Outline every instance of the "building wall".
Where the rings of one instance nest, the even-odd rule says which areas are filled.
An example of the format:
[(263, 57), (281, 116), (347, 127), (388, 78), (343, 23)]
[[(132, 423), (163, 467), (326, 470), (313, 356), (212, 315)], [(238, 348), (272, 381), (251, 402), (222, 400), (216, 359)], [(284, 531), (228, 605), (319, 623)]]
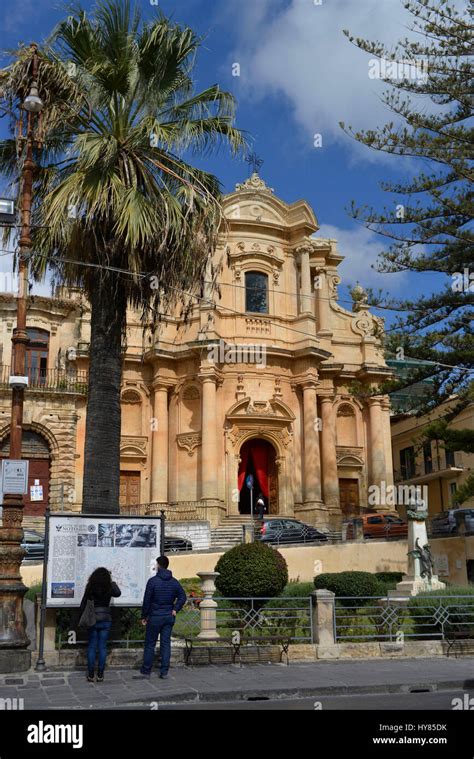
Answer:
[[(405, 572), (407, 568), (407, 541), (368, 541), (361, 543), (352, 542), (343, 544), (312, 546), (284, 547), (279, 550), (288, 563), (289, 579), (304, 582), (312, 581), (316, 574), (349, 570), (375, 572)], [(431, 546), (437, 570), (442, 581), (447, 581), (452, 585), (467, 585), (467, 561), (474, 561), (474, 537), (459, 538), (432, 539)], [(200, 572), (213, 571), (222, 553), (214, 552), (197, 553), (173, 555), (170, 562), (170, 568), (178, 579), (194, 577)], [(21, 565), (22, 580), (29, 586), (41, 581), (42, 565), (33, 566)]]
[[(454, 506), (456, 497), (451, 491), (452, 484), (458, 488), (465, 482), (474, 465), (474, 454), (460, 451), (454, 453), (454, 468), (446, 464), (446, 452), (441, 441), (432, 441), (431, 446), (433, 469), (432, 474), (427, 474), (424, 464), (422, 441), (424, 431), (430, 422), (445, 415), (455, 405), (453, 400), (438, 407), (435, 412), (418, 417), (414, 415), (406, 415), (393, 419), (392, 426), (393, 468), (397, 482), (424, 486), (428, 487), (428, 507), (430, 516)], [(413, 446), (415, 450), (415, 477), (403, 479), (400, 467), (400, 451)], [(459, 413), (448, 425), (454, 429), (474, 429), (474, 404), (470, 404)], [(472, 498), (461, 505), (465, 507), (474, 506), (474, 499)]]
[[(239, 516), (237, 475), (242, 446), (249, 439), (264, 439), (275, 448), (279, 514), (298, 517), (314, 524), (337, 526), (342, 518), (339, 479), (352, 482), (358, 501), (356, 511), (367, 507), (367, 486), (392, 481), (388, 401), (383, 396), (365, 401), (353, 398), (349, 389), (356, 379), (369, 390), (389, 373), (383, 358), (381, 338), (384, 323), (370, 313), (363, 290), (356, 295), (352, 312), (342, 308), (338, 301), (340, 255), (335, 241), (317, 237), (319, 224), (311, 208), (303, 200), (288, 204), (279, 199), (256, 174), (223, 199), (227, 223), (211, 263), (219, 275), (220, 295), (207, 284), (185, 325), (177, 316), (165, 319), (154, 332), (143, 329), (139, 314), (131, 310), (128, 315), (127, 348), (123, 370), (121, 469), (124, 479), (123, 492), (143, 504), (187, 508), (189, 517), (206, 517), (213, 527), (228, 516)], [(79, 389), (61, 393), (59, 386), (26, 393), (25, 414), (39, 424), (51, 441), (52, 473), (52, 506), (57, 507), (57, 483), (64, 482), (68, 489), (67, 507), (81, 508), (87, 395)], [(27, 325), (44, 327), (51, 335), (48, 367), (71, 373), (87, 370), (91, 314), (82, 293), (75, 292), (53, 299), (31, 298)], [(245, 275), (253, 270), (268, 276), (268, 313), (246, 313)], [(14, 321), (14, 298), (0, 296), (5, 364), (9, 359), (11, 331)], [(9, 389), (0, 389), (0, 408), (5, 418), (4, 433), (8, 434)], [(238, 346), (245, 354), (230, 356), (225, 352), (228, 345)]]

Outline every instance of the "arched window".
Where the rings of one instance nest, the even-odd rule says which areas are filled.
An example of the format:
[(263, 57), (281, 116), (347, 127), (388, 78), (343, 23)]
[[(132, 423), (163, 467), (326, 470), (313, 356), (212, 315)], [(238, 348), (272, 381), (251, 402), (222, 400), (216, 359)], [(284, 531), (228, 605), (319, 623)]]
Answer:
[(246, 301), (246, 311), (256, 313), (268, 313), (268, 278), (266, 274), (256, 271), (246, 272), (245, 279)]

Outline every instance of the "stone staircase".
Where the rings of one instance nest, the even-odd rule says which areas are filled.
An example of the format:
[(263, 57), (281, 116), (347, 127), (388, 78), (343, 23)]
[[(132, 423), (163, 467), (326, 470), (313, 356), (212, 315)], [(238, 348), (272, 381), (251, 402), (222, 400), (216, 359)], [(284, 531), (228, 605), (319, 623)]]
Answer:
[(243, 525), (251, 523), (250, 517), (242, 516), (227, 517), (223, 524), (216, 528), (211, 529), (211, 549), (218, 551), (228, 549), (243, 542)]

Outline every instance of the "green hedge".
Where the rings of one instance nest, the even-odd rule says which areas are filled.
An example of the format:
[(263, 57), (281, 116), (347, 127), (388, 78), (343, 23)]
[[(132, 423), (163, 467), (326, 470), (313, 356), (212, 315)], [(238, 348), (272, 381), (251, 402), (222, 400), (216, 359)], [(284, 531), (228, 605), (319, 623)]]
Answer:
[[(341, 599), (340, 604), (348, 608), (361, 605), (370, 604), (370, 597), (382, 596), (385, 595), (385, 587), (377, 577), (373, 574), (368, 572), (354, 571), (347, 571), (338, 573), (326, 573), (318, 575), (314, 578), (314, 587), (317, 589), (326, 589), (334, 593), (337, 598)], [(361, 601), (361, 597), (369, 597), (369, 599)], [(348, 600), (354, 598), (354, 601)]]
[(389, 583), (395, 585), (401, 581), (404, 575), (402, 572), (390, 572), (376, 572), (375, 577), (380, 581), (384, 583)]
[(278, 596), (283, 590), (288, 582), (288, 569), (285, 559), (277, 550), (260, 542), (237, 545), (225, 553), (216, 564), (215, 571), (221, 573), (216, 582), (217, 592), (227, 598), (238, 597), (248, 597), (257, 598)]
[(33, 601), (35, 600), (37, 594), (41, 594), (42, 590), (42, 585), (41, 583), (29, 587), (24, 597), (24, 598), (28, 600)]
[[(427, 638), (440, 637), (442, 632), (447, 633), (455, 632), (467, 625), (472, 631), (472, 636), (474, 639), (474, 588), (469, 586), (452, 586), (443, 590), (423, 592), (411, 598), (408, 604), (408, 610), (412, 620), (413, 630), (416, 635)], [(441, 620), (435, 622), (433, 615), (438, 607), (449, 607), (449, 616), (448, 621), (442, 624)], [(454, 596), (466, 596), (462, 600), (454, 601)]]

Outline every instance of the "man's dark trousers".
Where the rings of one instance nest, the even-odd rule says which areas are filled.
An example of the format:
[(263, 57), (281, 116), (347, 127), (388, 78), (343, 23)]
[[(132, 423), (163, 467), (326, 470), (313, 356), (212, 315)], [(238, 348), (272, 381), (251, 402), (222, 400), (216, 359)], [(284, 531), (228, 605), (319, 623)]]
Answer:
[(144, 655), (143, 664), (141, 670), (142, 674), (150, 674), (152, 670), (155, 650), (158, 637), (160, 635), (160, 651), (161, 659), (160, 674), (165, 675), (168, 673), (171, 655), (171, 634), (175, 619), (174, 615), (170, 614), (150, 617), (146, 626), (146, 635), (144, 647)]

